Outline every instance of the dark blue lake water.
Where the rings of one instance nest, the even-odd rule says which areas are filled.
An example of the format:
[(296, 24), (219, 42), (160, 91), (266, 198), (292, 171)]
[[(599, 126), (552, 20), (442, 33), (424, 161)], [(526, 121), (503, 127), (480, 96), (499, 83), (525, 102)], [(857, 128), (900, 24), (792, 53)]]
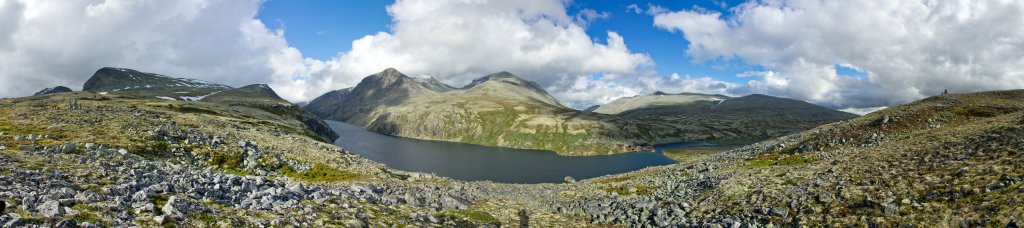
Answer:
[(571, 176), (579, 180), (589, 178), (632, 171), (652, 166), (666, 165), (676, 163), (660, 152), (665, 149), (688, 146), (707, 145), (703, 142), (670, 144), (654, 146), (658, 152), (640, 152), (598, 156), (561, 156), (549, 151), (516, 149), (484, 146), (460, 143), (410, 139), (378, 134), (367, 131), (360, 126), (334, 121), (326, 121), (341, 136), (334, 144), (372, 160), (400, 170), (431, 173), (456, 179), (469, 181), (486, 180), (505, 183), (562, 183), (565, 176)]

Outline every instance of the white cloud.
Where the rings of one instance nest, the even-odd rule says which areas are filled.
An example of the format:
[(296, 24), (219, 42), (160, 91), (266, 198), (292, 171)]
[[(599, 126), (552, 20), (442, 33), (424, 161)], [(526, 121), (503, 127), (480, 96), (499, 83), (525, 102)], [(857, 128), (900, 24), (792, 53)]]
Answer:
[(624, 38), (617, 33), (608, 31), (605, 43), (595, 42), (578, 22), (578, 18), (593, 20), (608, 16), (595, 11), (589, 17), (585, 10), (575, 17), (567, 14), (564, 1), (458, 1), (399, 0), (386, 8), (393, 21), (390, 31), (368, 35), (353, 42), (351, 50), (326, 61), (313, 61), (303, 80), (277, 86), (295, 100), (311, 99), (327, 91), (356, 85), (364, 76), (392, 67), (410, 75), (431, 75), (440, 80), (456, 86), (464, 85), (474, 78), (500, 71), (508, 71), (546, 85), (568, 78), (597, 73), (630, 74), (641, 68), (653, 65), (653, 61), (646, 55), (631, 52), (625, 44)]
[(296, 61), (302, 65), (301, 53), (288, 46), (280, 31), (269, 31), (255, 16), (261, 2), (256, 0), (235, 1), (209, 0), (157, 1), (94, 0), (90, 1), (30, 1), (0, 0), (0, 96), (24, 96), (43, 88), (62, 85), (77, 89), (100, 67), (109, 66), (127, 67), (183, 77), (191, 77), (239, 86), (245, 84), (271, 81)]
[(709, 77), (692, 77), (688, 75), (682, 76), (676, 73), (666, 77), (657, 75), (654, 71), (646, 71), (628, 75), (604, 74), (600, 77), (582, 76), (564, 78), (547, 88), (566, 105), (574, 108), (581, 109), (597, 104), (603, 104), (622, 97), (641, 95), (647, 95), (659, 91), (670, 93), (692, 92), (694, 93), (719, 94), (733, 96), (743, 95), (742, 86), (732, 83), (720, 81)]
[(583, 27), (587, 27), (591, 23), (598, 20), (605, 20), (611, 17), (611, 12), (598, 12), (592, 9), (581, 9), (574, 18), (577, 24)]
[(271, 31), (256, 17), (262, 0), (239, 0), (130, 1), (126, 0), (42, 1), (0, 0), (0, 97), (26, 96), (44, 87), (63, 85), (76, 89), (97, 69), (106, 66), (124, 67), (182, 77), (196, 78), (236, 86), (254, 83), (268, 83), (284, 98), (295, 101), (309, 100), (330, 90), (353, 86), (365, 76), (392, 66), (411, 75), (428, 74), (455, 85), (465, 84), (473, 78), (499, 71), (509, 71), (547, 85), (563, 78), (597, 73), (628, 74), (654, 64), (646, 54), (631, 53), (620, 34), (609, 31), (603, 43), (588, 35), (583, 24), (609, 17), (610, 13), (584, 10), (577, 15), (568, 15), (563, 0), (527, 1), (446, 1), (400, 0), (386, 8), (393, 21), (388, 31), (371, 34), (352, 42), (351, 50), (328, 60), (305, 58), (300, 51), (288, 45), (281, 30)]
[[(779, 0), (749, 2), (732, 8), (729, 16), (703, 9), (661, 13), (655, 16), (655, 26), (670, 31), (679, 31), (690, 42), (687, 52), (698, 62), (737, 58), (749, 64), (763, 66), (773, 74), (761, 74), (746, 84), (744, 90), (792, 97), (840, 107), (877, 107), (902, 103), (937, 94), (946, 89), (957, 92), (1024, 88), (1024, 29), (1024, 2), (991, 0), (969, 1), (898, 1), (878, 0), (856, 1)], [(863, 71), (866, 77), (854, 77), (836, 74), (836, 64)]]
[(632, 12), (636, 14), (639, 14), (643, 12), (643, 8), (642, 10), (637, 4), (631, 4), (627, 6), (626, 11), (627, 12)]
[(636, 14), (640, 14), (655, 15), (667, 12), (669, 11), (668, 9), (661, 6), (648, 3), (647, 9), (646, 10), (641, 8), (641, 7), (636, 4), (631, 4), (626, 7), (626, 12), (631, 12)]
[(880, 107), (876, 107), (858, 108), (852, 108), (840, 109), (840, 111), (851, 113), (859, 115), (866, 115), (873, 112), (881, 110), (888, 108), (884, 106)]

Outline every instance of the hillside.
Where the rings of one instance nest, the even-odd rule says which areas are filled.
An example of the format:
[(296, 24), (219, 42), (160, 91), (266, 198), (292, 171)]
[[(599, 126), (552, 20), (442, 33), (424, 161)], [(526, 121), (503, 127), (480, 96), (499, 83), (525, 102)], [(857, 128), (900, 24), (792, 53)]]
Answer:
[(180, 78), (175, 78), (159, 74), (142, 72), (136, 70), (123, 68), (104, 67), (96, 71), (90, 79), (86, 81), (83, 87), (83, 91), (88, 91), (102, 93), (114, 93), (125, 96), (185, 100), (199, 100), (203, 97), (218, 92), (233, 89), (228, 86), (203, 81), (194, 79)]
[[(304, 124), (306, 129), (310, 131), (322, 140), (327, 142), (331, 142), (338, 138), (338, 135), (320, 118), (304, 110), (300, 107), (288, 101), (281, 98), (268, 86), (264, 84), (256, 84), (216, 93), (205, 97), (200, 101), (207, 102), (218, 103), (222, 104), (260, 109), (275, 114), (291, 118), (298, 120)], [(292, 131), (305, 132), (301, 129), (292, 129)]]
[(1024, 90), (942, 95), (725, 152), (692, 156), (681, 163), (571, 183), (530, 185), (455, 181), (434, 175), (393, 170), (332, 145), (279, 129), (283, 126), (302, 127), (301, 123), (264, 112), (250, 112), (220, 103), (141, 99), (84, 92), (75, 92), (0, 100), (0, 184), (0, 195), (6, 214), (0, 215), (0, 224), (7, 226), (59, 225), (104, 226), (222, 226), (237, 227), (312, 224), (319, 226), (425, 227), (442, 226), (510, 226), (525, 221), (534, 226), (577, 227), (664, 227), (803, 226), (866, 227), (1014, 227), (1024, 222), (1024, 160)]
[(249, 113), (250, 117), (267, 113), (277, 115), (277, 117), (266, 117), (281, 121), (294, 120), (304, 124), (300, 127), (281, 126), (282, 130), (303, 134), (315, 139), (330, 142), (339, 137), (322, 119), (279, 97), (269, 86), (262, 84), (251, 85), (237, 88), (194, 79), (182, 78), (176, 78), (160, 74), (141, 72), (137, 70), (122, 68), (105, 67), (97, 70), (94, 74), (83, 86), (83, 91), (94, 92), (105, 96), (136, 99), (179, 101), (198, 101), (223, 104), (235, 107), (239, 111)]
[(699, 126), (716, 133), (715, 138), (741, 139), (741, 141), (756, 141), (790, 134), (806, 130), (820, 125), (858, 117), (857, 115), (830, 109), (802, 101), (757, 94), (740, 97), (734, 97), (688, 93), (678, 94), (659, 93), (650, 95), (621, 98), (599, 107), (592, 112), (611, 114), (625, 118), (654, 122), (663, 122), (686, 126)]
[[(474, 80), (463, 88), (453, 89), (449, 86), (437, 86), (438, 82), (423, 83), (404, 75), (392, 68), (369, 76), (354, 88), (330, 92), (314, 100), (304, 108), (321, 117), (364, 126), (369, 130), (379, 133), (419, 139), (451, 141), (494, 146), (548, 150), (565, 155), (589, 155), (617, 153), (648, 149), (647, 145), (691, 141), (714, 140), (719, 143), (744, 143), (797, 132), (823, 124), (850, 118), (855, 116), (805, 103), (806, 107), (795, 108), (787, 106), (766, 115), (758, 115), (742, 110), (748, 108), (776, 109), (763, 106), (785, 104), (792, 100), (777, 98), (759, 106), (758, 96), (731, 98), (719, 95), (684, 94), (680, 95), (639, 97), (620, 100), (595, 110), (619, 109), (613, 115), (599, 111), (589, 112), (567, 108), (536, 83), (507, 72), (492, 74)], [(726, 106), (720, 111), (714, 110), (715, 100), (732, 99), (739, 105)], [(819, 113), (796, 113), (811, 110)], [(676, 97), (687, 97), (685, 102)]]
[[(593, 182), (615, 182), (620, 186), (648, 189), (644, 196), (632, 202), (656, 201), (663, 205), (684, 204), (687, 216), (707, 220), (729, 223), (789, 224), (813, 227), (857, 225), (888, 227), (908, 225), (926, 227), (974, 226), (1011, 227), (1024, 221), (1024, 213), (1020, 206), (1024, 201), (1024, 164), (1020, 155), (1024, 148), (1024, 90), (939, 95), (937, 96), (875, 112), (862, 117), (822, 126), (797, 134), (766, 141), (730, 151), (694, 159), (677, 165), (599, 179)], [(570, 211), (580, 210), (601, 221), (623, 221), (621, 215), (669, 207), (637, 208), (627, 204), (603, 210), (589, 210), (587, 205), (616, 204), (616, 200), (602, 200), (595, 196), (564, 209)], [(657, 216), (646, 222), (661, 224)]]
[(666, 109), (670, 108), (685, 109), (695, 109), (706, 108), (714, 105), (723, 100), (731, 98), (723, 95), (713, 95), (686, 93), (682, 94), (668, 94), (659, 91), (647, 96), (641, 96), (625, 97), (617, 99), (605, 104), (589, 108), (591, 112), (614, 115), (632, 110), (649, 109)]

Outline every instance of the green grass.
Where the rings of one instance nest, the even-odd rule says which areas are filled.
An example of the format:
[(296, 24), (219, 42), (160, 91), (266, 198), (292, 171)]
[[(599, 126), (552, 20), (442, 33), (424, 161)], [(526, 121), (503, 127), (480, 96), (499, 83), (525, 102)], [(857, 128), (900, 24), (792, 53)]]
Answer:
[(286, 176), (296, 179), (312, 182), (328, 182), (349, 181), (358, 179), (360, 175), (355, 173), (336, 169), (319, 163), (315, 163), (313, 168), (303, 173), (298, 172), (287, 166), (283, 166), (279, 171)]
[(253, 174), (247, 171), (235, 168), (223, 168), (223, 173), (228, 174), (239, 176), (248, 176), (253, 175)]
[(71, 208), (77, 212), (73, 217), (78, 223), (87, 222), (94, 224), (101, 224), (102, 220), (97, 215), (89, 206), (82, 204), (77, 204)]
[(472, 223), (473, 224), (464, 224), (462, 225), (476, 226), (488, 224), (492, 225), (496, 225), (500, 226), (500, 221), (487, 212), (472, 210), (446, 210), (439, 213), (439, 216)]
[(664, 154), (670, 158), (679, 162), (693, 161), (704, 157), (717, 154), (733, 149), (733, 147), (727, 147), (709, 146), (707, 147), (686, 147), (671, 149), (663, 150)]
[(193, 221), (197, 221), (199, 224), (206, 225), (214, 225), (218, 223), (218, 218), (212, 214), (207, 212), (202, 212), (198, 213), (195, 213), (189, 216), (190, 217), (196, 219)]
[[(603, 188), (601, 189), (607, 192), (614, 192), (620, 195), (650, 195), (654, 188), (650, 186), (644, 186), (628, 186), (622, 187), (624, 186), (608, 187)], [(635, 192), (631, 192), (629, 188), (636, 188)]]
[(166, 204), (169, 199), (169, 196), (165, 195), (154, 195), (156, 196), (151, 196), (149, 197), (151, 202), (155, 205), (156, 208), (159, 208)]
[(172, 110), (183, 113), (205, 114), (212, 115), (219, 115), (219, 113), (215, 111), (203, 108), (187, 106), (182, 106), (178, 105), (180, 106), (172, 106)]

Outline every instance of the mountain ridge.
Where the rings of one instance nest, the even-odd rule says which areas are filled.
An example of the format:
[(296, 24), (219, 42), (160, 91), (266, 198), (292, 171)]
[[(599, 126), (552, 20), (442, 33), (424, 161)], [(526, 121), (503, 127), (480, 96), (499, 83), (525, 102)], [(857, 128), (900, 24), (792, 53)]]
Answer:
[[(368, 130), (378, 133), (419, 139), (449, 141), (494, 146), (549, 150), (565, 155), (587, 155), (616, 153), (636, 150), (647, 145), (691, 141), (730, 139), (756, 140), (795, 132), (826, 123), (841, 120), (846, 117), (826, 118), (801, 124), (802, 116), (784, 116), (749, 120), (741, 118), (726, 118), (722, 120), (707, 120), (696, 117), (653, 118), (643, 115), (616, 115), (594, 112), (586, 112), (565, 107), (536, 83), (507, 72), (486, 75), (461, 88), (448, 91), (429, 90), (422, 84), (405, 82), (408, 77), (392, 68), (366, 77), (359, 85), (349, 90), (331, 91), (317, 98), (304, 108), (321, 117), (363, 126)], [(725, 97), (720, 95), (700, 95), (709, 101)], [(394, 89), (391, 83), (373, 83), (382, 80), (401, 84), (401, 89)], [(391, 91), (383, 98), (367, 92)], [(693, 94), (671, 96), (699, 96)]]
[(278, 118), (293, 119), (303, 124), (303, 129), (293, 129), (279, 124), (283, 128), (298, 132), (308, 131), (313, 134), (306, 134), (312, 138), (327, 142), (334, 141), (338, 136), (321, 118), (282, 98), (266, 84), (254, 84), (237, 88), (195, 79), (173, 77), (160, 74), (143, 72), (126, 68), (102, 67), (83, 85), (83, 91), (112, 96), (119, 96), (136, 99), (163, 100), (209, 103), (215, 103), (235, 107), (243, 107), (279, 116)]

